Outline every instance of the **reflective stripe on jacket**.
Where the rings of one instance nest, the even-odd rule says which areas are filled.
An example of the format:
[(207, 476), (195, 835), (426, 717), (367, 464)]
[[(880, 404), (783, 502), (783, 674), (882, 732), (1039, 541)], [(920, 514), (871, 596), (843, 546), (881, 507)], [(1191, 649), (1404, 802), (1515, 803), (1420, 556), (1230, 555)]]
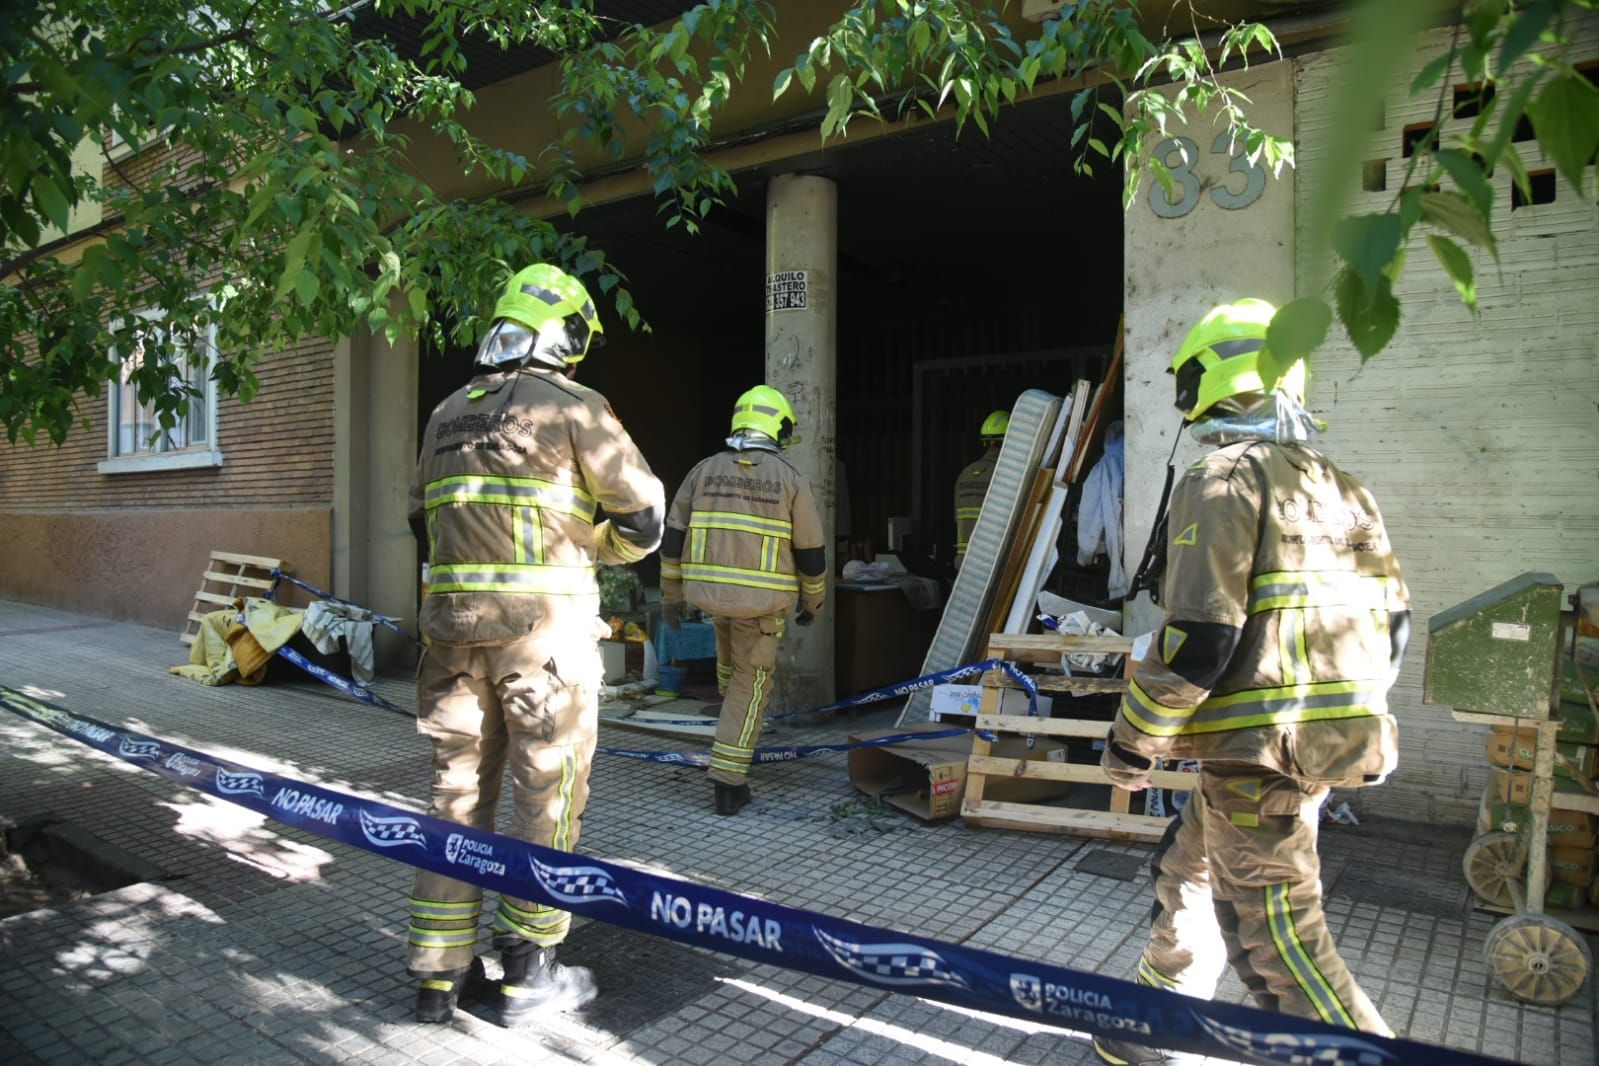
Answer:
[(679, 489), (668, 512), (666, 538), (662, 548), (662, 594), (664, 603), (685, 601), (715, 616), (735, 618), (765, 617), (791, 610), (798, 601), (814, 613), (825, 600), (826, 578), (820, 521), (809, 480), (776, 453), (752, 449), (723, 452), (705, 459), (692, 470)]
[(980, 515), (982, 506), (998, 460), (999, 448), (994, 445), (981, 457), (965, 467), (957, 478), (954, 494), (955, 520), (955, 556), (957, 565), (964, 559), (972, 533)]
[(1169, 518), (1169, 559), (1161, 591), (1168, 616), (1134, 674), (1112, 730), (1113, 747), (1130, 766), (1154, 757), (1232, 760), (1262, 765), (1297, 778), (1347, 786), (1374, 783), (1391, 771), (1397, 760), (1397, 729), (1385, 702), (1408, 623), (1409, 597), (1376, 503), (1362, 484), (1309, 447), (1255, 441), (1222, 447), (1190, 467), (1173, 494)]
[[(419, 625), (429, 640), (452, 645), (499, 644), (537, 637), (556, 643), (589, 640), (599, 605), (594, 562), (633, 562), (658, 544), (664, 490), (602, 396), (548, 370), (481, 374), (441, 403), (429, 419), (410, 493), (410, 516), (425, 521), (431, 571)], [(609, 521), (595, 525), (600, 507), (614, 519), (654, 515), (630, 524), (631, 541)]]

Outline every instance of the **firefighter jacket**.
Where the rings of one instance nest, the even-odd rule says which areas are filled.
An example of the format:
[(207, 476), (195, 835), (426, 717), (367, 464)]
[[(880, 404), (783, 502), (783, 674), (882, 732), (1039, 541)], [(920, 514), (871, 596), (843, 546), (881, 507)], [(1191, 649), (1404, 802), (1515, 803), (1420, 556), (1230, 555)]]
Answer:
[(760, 449), (728, 450), (705, 459), (692, 470), (679, 489), (668, 512), (662, 550), (662, 601), (667, 604), (685, 602), (715, 616), (729, 618), (760, 618), (786, 613), (798, 602), (807, 612), (819, 612), (825, 598), (826, 568), (822, 528), (809, 480), (778, 454)]
[(414, 530), (424, 526), (430, 563), (428, 588), (421, 611), (420, 630), (430, 641), (452, 645), (497, 645), (538, 638), (552, 645), (590, 639), (600, 605), (594, 563), (623, 564), (639, 561), (659, 544), (664, 513), (664, 489), (603, 397), (550, 369), (481, 373), (441, 403), (431, 415), (410, 489), (409, 512)]
[(955, 539), (955, 561), (957, 568), (964, 560), (972, 533), (979, 518), (984, 500), (998, 460), (999, 448), (993, 445), (979, 458), (963, 469), (957, 479), (954, 494), (956, 528)]
[(1255, 764), (1304, 781), (1345, 788), (1377, 783), (1397, 764), (1397, 727), (1385, 704), (1409, 631), (1409, 597), (1377, 506), (1366, 488), (1313, 448), (1247, 440), (1218, 449), (1190, 467), (1173, 494), (1168, 521), (1169, 559), (1161, 590), (1168, 617), (1132, 677), (1112, 730), (1102, 765), (1117, 784), (1135, 784), (1145, 777), (1154, 757), (1223, 760)]

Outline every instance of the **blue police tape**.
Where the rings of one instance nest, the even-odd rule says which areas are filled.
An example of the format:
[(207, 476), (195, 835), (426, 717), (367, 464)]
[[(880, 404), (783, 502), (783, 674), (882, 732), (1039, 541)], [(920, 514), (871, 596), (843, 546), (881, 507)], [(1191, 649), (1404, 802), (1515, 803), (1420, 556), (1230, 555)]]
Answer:
[(863, 693), (814, 710), (789, 712), (767, 718), (769, 722), (805, 715), (823, 714), (902, 696), (959, 678), (993, 670), (1001, 670), (1007, 674), (1027, 693), (1029, 716), (1037, 716), (1037, 688), (1032, 678), (1008, 661), (996, 658), (938, 671), (928, 675)]
[(277, 568), (272, 568), (271, 573), (274, 582), (285, 580), (307, 591), (323, 600), (366, 611), (372, 615), (372, 620), (387, 627), (419, 645), (422, 643), (418, 638), (407, 632), (393, 619), (327, 592), (312, 584), (295, 577)]
[[(1003, 670), (1028, 694), (1030, 716), (1037, 716), (1037, 690), (1035, 682), (1012, 663), (1001, 659), (987, 659), (979, 662), (951, 668), (910, 680), (872, 690), (819, 708), (773, 715), (766, 718), (767, 724), (795, 717), (825, 714), (895, 698), (963, 677), (994, 670)], [(656, 725), (704, 725), (704, 719), (652, 720), (647, 724)]]
[(247, 766), (75, 713), (0, 685), (0, 704), (15, 714), (181, 785), (245, 807), (288, 825), (450, 877), (638, 931), (772, 965), (1001, 1015), (1230, 1059), (1287, 1066), (1397, 1066), (1401, 1064), (1504, 1064), (1487, 1056), (1375, 1035), (1248, 1007), (1201, 1000), (1112, 978), (870, 926), (548, 848)]
[[(943, 731), (899, 734), (886, 737), (832, 744), (755, 749), (752, 761), (757, 765), (791, 762), (818, 756), (841, 753), (861, 748), (895, 745), (968, 734), (972, 731), (965, 727), (953, 727)], [(596, 753), (645, 761), (700, 767), (707, 767), (710, 762), (710, 751), (663, 752), (597, 747)]]
[[(821, 714), (898, 697), (958, 678), (994, 670), (1002, 670), (1014, 679), (1028, 694), (1030, 715), (1037, 716), (1037, 690), (1034, 680), (1005, 659), (990, 659), (940, 671), (922, 677), (873, 690), (815, 710), (792, 712), (770, 717), (768, 722), (805, 715)], [(794, 746), (756, 749), (753, 760), (757, 764), (790, 762), (822, 755), (834, 754), (864, 747), (881, 746), (948, 737), (970, 732), (969, 728), (961, 727), (935, 733), (909, 733), (894, 737), (827, 745)], [(708, 766), (710, 757), (709, 751), (664, 752), (598, 747), (597, 753), (646, 761), (694, 766)], [(709, 719), (642, 720), (638, 725), (677, 726), (706, 725)], [(997, 735), (986, 730), (975, 730), (980, 737), (992, 741)]]
[(277, 654), (319, 680), (351, 697), (387, 710), (414, 718), (414, 714), (395, 705), (380, 695), (336, 673), (310, 661), (293, 649), (285, 645), (278, 649)]

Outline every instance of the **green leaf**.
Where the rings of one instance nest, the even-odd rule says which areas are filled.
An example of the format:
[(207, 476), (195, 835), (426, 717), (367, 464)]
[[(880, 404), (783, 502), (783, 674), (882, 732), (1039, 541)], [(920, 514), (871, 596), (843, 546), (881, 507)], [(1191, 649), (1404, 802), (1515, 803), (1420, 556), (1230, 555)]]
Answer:
[(310, 307), (319, 292), (320, 284), (316, 274), (313, 270), (306, 269), (301, 271), (295, 278), (294, 286), (296, 294), (303, 306)]
[(285, 251), (284, 268), (279, 278), (275, 295), (275, 300), (281, 300), (295, 287), (298, 276), (304, 266), (309, 245), (315, 234), (314, 227), (307, 226), (296, 233), (289, 243)]
[(1578, 74), (1569, 72), (1550, 82), (1527, 109), (1540, 145), (1562, 173), (1578, 191), (1582, 193), (1584, 169), (1599, 149), (1599, 89)]
[(1511, 23), (1501, 46), (1497, 72), (1500, 77), (1508, 75), (1510, 68), (1535, 42), (1553, 18), (1560, 5), (1552, 0), (1535, 0)]
[(1399, 207), (1402, 229), (1407, 234), (1421, 216), (1421, 198), (1425, 191), (1424, 187), (1416, 186), (1405, 190), (1401, 195)]
[(774, 101), (782, 96), (792, 82), (794, 72), (793, 68), (786, 68), (777, 75), (774, 83), (772, 97)]
[(1477, 298), (1473, 266), (1467, 253), (1458, 244), (1443, 236), (1428, 234), (1427, 239), (1428, 243), (1455, 287), (1465, 305), (1473, 311), (1477, 311)]
[(1424, 66), (1411, 85), (1412, 96), (1436, 85), (1454, 59), (1454, 52), (1447, 52), (1437, 57)]
[(67, 196), (53, 179), (45, 175), (34, 174), (31, 184), (34, 201), (45, 218), (64, 233), (68, 229), (69, 202)]
[(1306, 358), (1325, 341), (1332, 318), (1332, 309), (1320, 297), (1303, 297), (1289, 302), (1277, 311), (1268, 327), (1265, 348), (1258, 357), (1259, 372), (1266, 390), (1274, 388), (1295, 362)]
[(1379, 353), (1389, 342), (1397, 331), (1400, 313), (1399, 303), (1393, 294), (1391, 283), (1386, 277), (1381, 277), (1375, 287), (1368, 286), (1354, 270), (1346, 268), (1340, 272), (1334, 289), (1339, 318), (1351, 340), (1361, 355), (1363, 363)]
[(1070, 106), (1071, 116), (1074, 122), (1079, 121), (1086, 105), (1093, 98), (1093, 88), (1079, 90), (1074, 96)]
[(1360, 276), (1368, 286), (1374, 286), (1384, 270), (1398, 252), (1403, 233), (1401, 219), (1396, 213), (1366, 214), (1347, 217), (1339, 221), (1334, 234), (1334, 249)]
[(1488, 249), (1498, 259), (1497, 246), (1486, 217), (1462, 194), (1451, 191), (1423, 193), (1419, 199), (1422, 220), (1459, 237), (1471, 244)]
[(1484, 217), (1491, 217), (1493, 196), (1493, 189), (1481, 166), (1465, 153), (1452, 149), (1444, 149), (1434, 153), (1438, 161)]

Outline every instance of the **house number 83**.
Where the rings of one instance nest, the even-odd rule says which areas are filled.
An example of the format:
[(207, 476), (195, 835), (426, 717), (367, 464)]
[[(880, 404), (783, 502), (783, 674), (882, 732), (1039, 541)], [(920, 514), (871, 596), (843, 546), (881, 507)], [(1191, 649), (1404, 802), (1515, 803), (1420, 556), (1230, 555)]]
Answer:
[[(1172, 200), (1160, 183), (1152, 183), (1149, 190), (1149, 204), (1156, 215), (1163, 218), (1177, 218), (1187, 215), (1197, 206), (1204, 186), (1192, 169), (1198, 160), (1198, 146), (1192, 139), (1178, 136), (1165, 139), (1156, 146), (1153, 157), (1168, 165), (1178, 199)], [(1266, 169), (1258, 163), (1251, 162), (1244, 153), (1231, 156), (1228, 173), (1245, 175), (1243, 187), (1236, 192), (1223, 182), (1210, 187), (1210, 198), (1220, 207), (1230, 210), (1244, 209), (1261, 197), (1266, 181)], [(1211, 148), (1212, 154), (1227, 155), (1231, 144), (1230, 134), (1224, 130), (1216, 138)]]

